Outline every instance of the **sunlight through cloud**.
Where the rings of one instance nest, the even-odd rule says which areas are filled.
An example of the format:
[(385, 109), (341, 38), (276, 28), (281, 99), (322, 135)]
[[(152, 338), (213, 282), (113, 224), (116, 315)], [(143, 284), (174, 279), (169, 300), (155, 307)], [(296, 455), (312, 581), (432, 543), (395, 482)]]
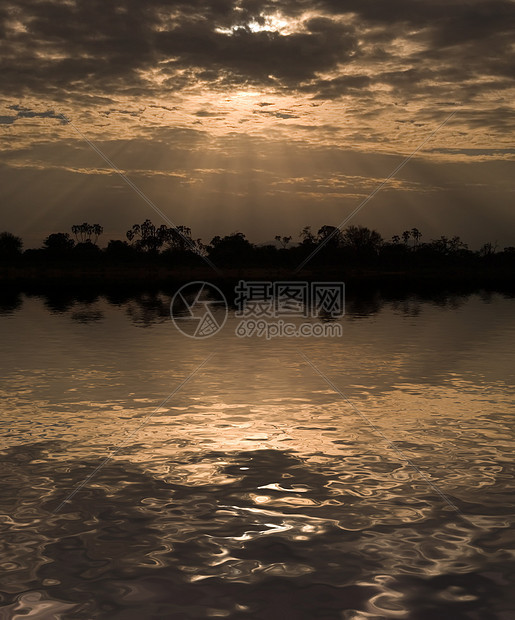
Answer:
[(266, 32), (274, 33), (282, 35), (288, 35), (298, 30), (298, 22), (295, 20), (290, 20), (278, 13), (268, 15), (261, 14), (258, 18), (251, 20), (243, 25), (239, 24), (228, 27), (216, 27), (215, 31), (222, 34), (231, 35), (243, 30), (247, 30), (253, 33)]

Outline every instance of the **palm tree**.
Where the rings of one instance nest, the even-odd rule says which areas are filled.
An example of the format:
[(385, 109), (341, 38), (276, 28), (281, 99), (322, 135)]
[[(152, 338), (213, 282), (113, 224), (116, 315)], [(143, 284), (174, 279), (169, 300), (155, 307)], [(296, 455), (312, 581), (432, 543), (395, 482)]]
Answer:
[(94, 224), (93, 226), (92, 224), (92, 233), (95, 237), (93, 243), (94, 244), (96, 244), (100, 235), (103, 233), (103, 228), (102, 226), (98, 224)]
[[(99, 237), (103, 232), (103, 227), (98, 224), (91, 225), (86, 222), (82, 224), (78, 225), (73, 225), (71, 228), (73, 234), (75, 235), (77, 243), (91, 243), (96, 244)], [(91, 238), (94, 237), (94, 240)]]
[(411, 234), (414, 240), (414, 245), (417, 246), (422, 234), (417, 228), (413, 228), (411, 231)]
[(280, 235), (277, 235), (274, 237), (277, 242), (281, 244), (282, 248), (285, 249), (293, 237), (289, 236), (285, 236), (281, 237)]

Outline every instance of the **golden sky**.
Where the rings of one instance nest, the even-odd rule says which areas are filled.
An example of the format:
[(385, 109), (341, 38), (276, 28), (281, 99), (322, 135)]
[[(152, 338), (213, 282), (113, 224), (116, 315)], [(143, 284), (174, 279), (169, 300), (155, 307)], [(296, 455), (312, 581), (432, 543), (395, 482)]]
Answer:
[(352, 222), (377, 228), (386, 237), (416, 225), (425, 239), (456, 233), (473, 246), (487, 240), (515, 246), (513, 132), (515, 3), (510, 0), (366, 0), (204, 1), (6, 0), (0, 9), (0, 135), (0, 181), (2, 189), (0, 227), (25, 237), (26, 245), (38, 246), (46, 235), (84, 221), (103, 224), (106, 238), (122, 238), (131, 224), (150, 218), (160, 225), (159, 217), (116, 175), (78, 133), (76, 128), (98, 147), (176, 223), (192, 227), (193, 235), (208, 242), (212, 236), (241, 230), (254, 242), (270, 241), (276, 234), (296, 236), (303, 226), (337, 225), (455, 110), (455, 114)]

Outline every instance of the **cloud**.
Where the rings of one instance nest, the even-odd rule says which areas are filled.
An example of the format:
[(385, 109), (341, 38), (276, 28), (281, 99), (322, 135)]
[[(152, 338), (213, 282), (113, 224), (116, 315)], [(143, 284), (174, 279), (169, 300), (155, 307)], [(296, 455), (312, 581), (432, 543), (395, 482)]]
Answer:
[(152, 216), (139, 196), (129, 190), (59, 114), (59, 110), (175, 220), (192, 226), (204, 238), (238, 229), (266, 240), (281, 230), (294, 232), (307, 225), (337, 224), (454, 110), (458, 113), (360, 214), (359, 222), (392, 234), (417, 225), (425, 236), (460, 233), (470, 242), (492, 238), (513, 245), (512, 166), (515, 4), (509, 0), (146, 0), (5, 0), (0, 5), (0, 130), (2, 134), (0, 180), (7, 207), (3, 225), (18, 233), (45, 235), (77, 221), (97, 221), (122, 233), (133, 223)]
[[(134, 109), (124, 107), (127, 99), (141, 98), (147, 103), (191, 94), (253, 88), (262, 90), (264, 95), (291, 96), (319, 101), (353, 101), (359, 118), (361, 109), (376, 110), (395, 103), (443, 100), (482, 108), (499, 107), (515, 85), (513, 36), (515, 31), (515, 3), (510, 0), (445, 1), (441, 0), (268, 0), (166, 0), (60, 1), (5, 0), (0, 11), (0, 37), (2, 44), (0, 94), (10, 98), (44, 100), (88, 108), (107, 102), (108, 113), (135, 115)], [(208, 106), (199, 105), (196, 117), (213, 116)], [(1, 123), (11, 124), (31, 111), (23, 112), (13, 120), (6, 114)], [(173, 110), (177, 105), (162, 104), (163, 109)], [(266, 100), (256, 105), (267, 107), (272, 105)]]
[[(210, 149), (198, 151), (189, 132), (175, 132), (157, 143), (149, 131), (148, 140), (98, 141), (97, 146), (110, 155), (117, 146), (116, 164), (175, 221), (191, 226), (204, 239), (239, 228), (255, 241), (266, 240), (281, 230), (293, 235), (307, 223), (316, 229), (324, 224), (337, 224), (403, 160), (402, 156), (329, 148), (308, 148), (310, 143), (293, 142), (274, 145), (268, 141), (235, 136), (210, 142)], [(419, 227), (427, 239), (444, 234), (459, 234), (471, 244), (498, 239), (501, 245), (513, 245), (512, 185), (507, 173), (509, 165), (499, 152), (485, 160), (469, 154), (458, 163), (450, 163), (448, 156), (436, 162), (417, 157), (374, 198), (355, 221), (378, 229), (387, 236), (413, 226)], [(44, 144), (2, 157), (0, 181), (6, 196), (4, 227), (18, 234), (38, 233), (41, 239), (52, 231), (68, 228), (77, 221), (98, 221), (108, 229), (122, 234), (135, 222), (155, 217), (138, 195), (129, 190), (86, 143), (78, 144), (71, 140), (67, 145), (58, 142)]]
[(104, 111), (104, 116), (108, 116), (112, 114), (116, 114), (125, 115), (137, 118), (141, 116), (141, 115), (144, 111), (144, 109), (136, 110), (129, 110), (123, 109), (111, 108), (108, 110)]
[(39, 112), (33, 110), (16, 104), (6, 106), (7, 109), (15, 111), (15, 115), (0, 116), (0, 124), (13, 124), (18, 120), (22, 119), (43, 118), (58, 119), (63, 124), (67, 123), (66, 119), (60, 114), (52, 110), (50, 110)]
[(208, 110), (202, 109), (195, 112), (194, 115), (198, 117), (205, 118), (217, 118), (221, 116), (224, 116), (224, 113), (219, 111), (217, 112), (213, 112)]
[(299, 116), (294, 114), (290, 112), (275, 111), (263, 110), (255, 110), (253, 114), (259, 114), (267, 116), (270, 116), (281, 119), (291, 119), (300, 118)]

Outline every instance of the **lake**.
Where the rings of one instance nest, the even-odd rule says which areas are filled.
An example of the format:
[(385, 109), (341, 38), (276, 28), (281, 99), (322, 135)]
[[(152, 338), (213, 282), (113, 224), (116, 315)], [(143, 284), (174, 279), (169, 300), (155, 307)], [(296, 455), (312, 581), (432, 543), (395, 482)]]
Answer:
[(515, 298), (495, 293), (385, 299), (377, 292), (352, 297), (352, 290), (338, 338), (237, 338), (238, 319), (232, 310), (223, 329), (213, 337), (195, 341), (178, 332), (168, 314), (172, 293), (70, 297), (57, 294), (6, 296), (0, 317), (2, 415), (0, 525), (2, 532), (0, 618), (146, 620), (169, 618), (302, 619), (509, 619), (515, 617), (513, 454), (515, 446)]

